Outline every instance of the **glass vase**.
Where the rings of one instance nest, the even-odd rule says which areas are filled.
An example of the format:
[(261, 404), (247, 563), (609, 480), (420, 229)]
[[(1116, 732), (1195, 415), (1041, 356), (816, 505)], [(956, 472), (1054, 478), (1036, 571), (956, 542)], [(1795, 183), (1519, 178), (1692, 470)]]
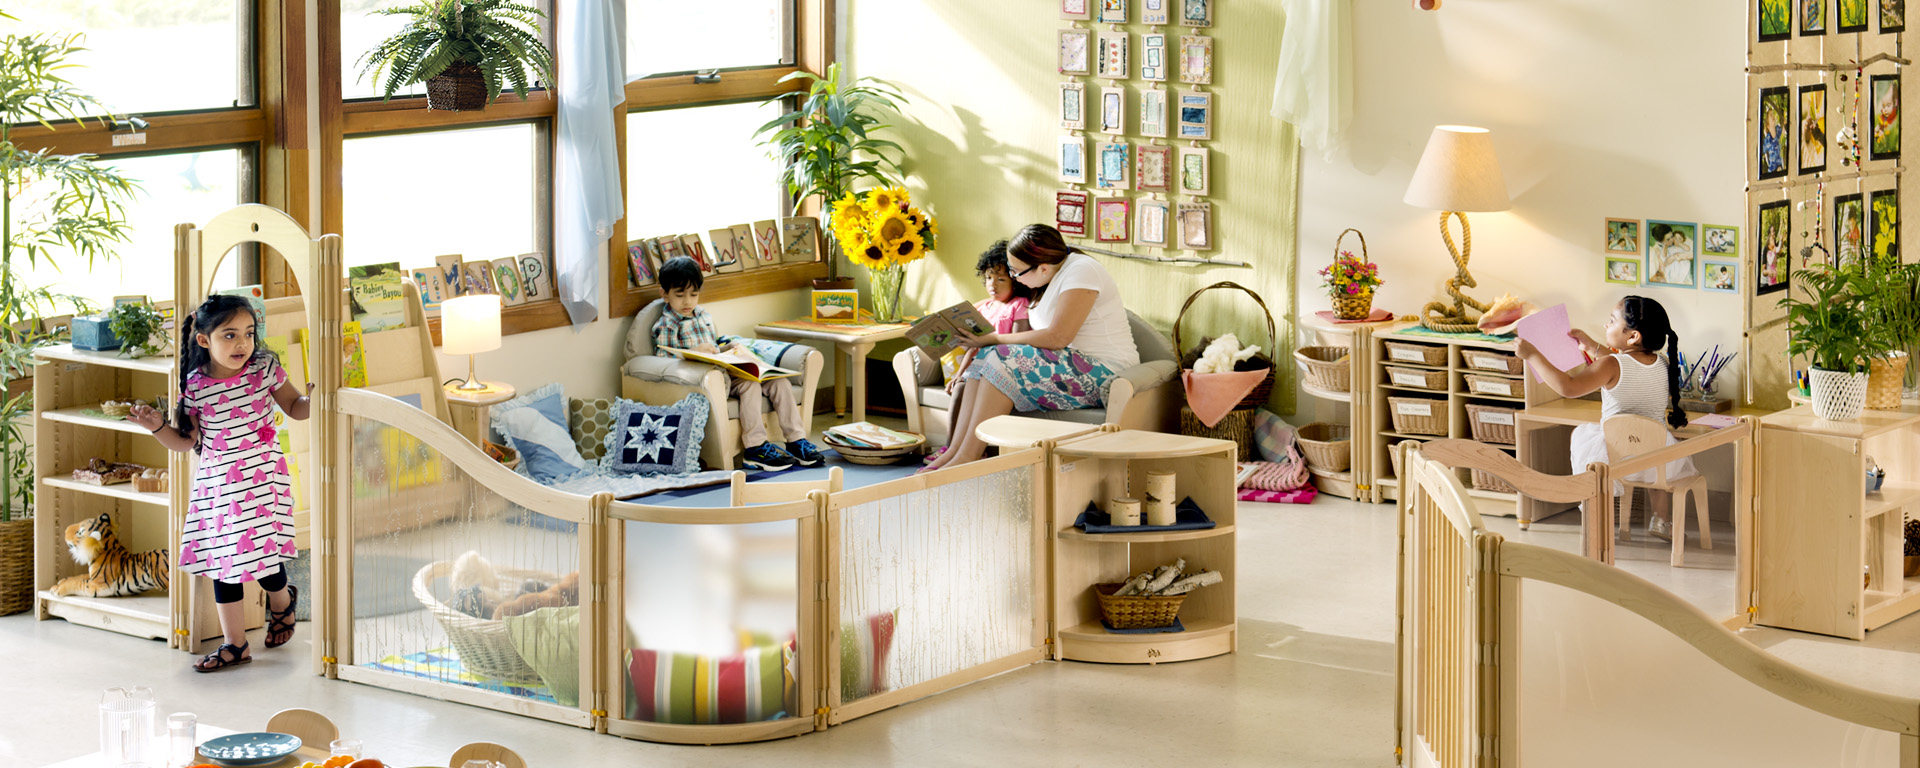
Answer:
[(904, 282), (905, 264), (894, 264), (887, 267), (871, 270), (871, 285), (869, 305), (873, 310), (874, 322), (884, 324), (897, 323), (901, 321), (900, 310), (900, 296)]

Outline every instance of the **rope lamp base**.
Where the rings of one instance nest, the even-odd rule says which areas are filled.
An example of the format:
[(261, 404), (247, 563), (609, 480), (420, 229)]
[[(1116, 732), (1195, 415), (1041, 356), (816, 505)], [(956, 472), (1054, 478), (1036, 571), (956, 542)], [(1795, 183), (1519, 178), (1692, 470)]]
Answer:
[[(1478, 316), (1487, 310), (1487, 305), (1462, 293), (1460, 287), (1477, 287), (1477, 283), (1467, 269), (1471, 243), (1470, 227), (1464, 213), (1448, 211), (1440, 213), (1439, 222), (1440, 233), (1456, 266), (1456, 275), (1446, 282), (1446, 292), (1453, 300), (1451, 307), (1444, 301), (1430, 302), (1422, 308), (1420, 322), (1422, 326), (1443, 333), (1476, 333)], [(1462, 231), (1461, 243), (1457, 248), (1447, 225), (1449, 217), (1457, 217)], [(1474, 310), (1473, 315), (1468, 313), (1469, 308)]]

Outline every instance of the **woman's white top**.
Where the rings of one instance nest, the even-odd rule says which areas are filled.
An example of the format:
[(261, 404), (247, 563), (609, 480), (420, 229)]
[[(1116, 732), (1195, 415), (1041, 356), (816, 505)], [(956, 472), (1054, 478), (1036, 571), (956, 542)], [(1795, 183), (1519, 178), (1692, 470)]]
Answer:
[(1053, 327), (1063, 295), (1068, 291), (1083, 289), (1095, 291), (1097, 295), (1093, 307), (1069, 345), (1072, 349), (1098, 360), (1118, 372), (1139, 364), (1140, 359), (1117, 284), (1098, 261), (1077, 251), (1061, 263), (1040, 301), (1031, 308), (1029, 319), (1033, 329), (1041, 330)]
[(1669, 380), (1665, 356), (1657, 354), (1653, 364), (1642, 364), (1629, 353), (1616, 353), (1612, 355), (1620, 367), (1620, 379), (1612, 388), (1601, 389), (1602, 420), (1623, 413), (1646, 417), (1665, 425), (1670, 404)]

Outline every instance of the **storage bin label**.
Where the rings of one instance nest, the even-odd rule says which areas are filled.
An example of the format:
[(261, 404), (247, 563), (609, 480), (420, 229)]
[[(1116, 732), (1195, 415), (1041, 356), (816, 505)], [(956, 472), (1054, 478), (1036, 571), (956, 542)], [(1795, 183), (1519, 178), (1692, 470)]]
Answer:
[(1429, 404), (1405, 403), (1400, 403), (1395, 405), (1395, 412), (1400, 415), (1415, 416), (1432, 416), (1432, 406)]
[(1513, 426), (1515, 422), (1514, 414), (1510, 412), (1482, 412), (1479, 416), (1479, 422), (1486, 424), (1493, 424), (1498, 425)]
[(1396, 385), (1426, 388), (1426, 377), (1422, 374), (1394, 371), (1391, 375), (1392, 382)]
[(1480, 381), (1474, 381), (1472, 390), (1477, 393), (1490, 394), (1506, 396), (1511, 390), (1509, 385), (1498, 382)]
[(1425, 356), (1421, 350), (1417, 348), (1399, 347), (1393, 347), (1389, 349), (1389, 358), (1395, 360), (1418, 362), (1424, 362)]
[(1506, 357), (1486, 355), (1475, 355), (1472, 360), (1472, 368), (1503, 371), (1508, 370), (1509, 364)]

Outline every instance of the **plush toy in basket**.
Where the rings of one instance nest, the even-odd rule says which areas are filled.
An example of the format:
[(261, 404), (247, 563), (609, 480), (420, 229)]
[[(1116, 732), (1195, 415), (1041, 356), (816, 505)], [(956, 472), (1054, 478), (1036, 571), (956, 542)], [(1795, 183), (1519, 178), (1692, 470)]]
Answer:
[[(538, 684), (543, 681), (514, 646), (506, 619), (544, 607), (578, 605), (578, 572), (563, 577), (546, 572), (496, 567), (471, 550), (454, 561), (437, 560), (418, 570), (412, 584), (413, 595), (441, 624), (465, 671), (508, 682)], [(432, 591), (435, 580), (447, 579), (454, 597), (444, 604)]]
[(1258, 407), (1268, 400), (1274, 387), (1275, 371), (1274, 361), (1257, 346), (1244, 346), (1236, 334), (1226, 334), (1218, 339), (1204, 338), (1191, 348), (1185, 348), (1181, 340), (1181, 326), (1186, 314), (1201, 294), (1213, 289), (1237, 289), (1252, 297), (1266, 317), (1269, 349), (1277, 340), (1276, 329), (1271, 313), (1259, 295), (1246, 287), (1230, 281), (1222, 281), (1196, 291), (1188, 297), (1174, 323), (1173, 332), (1176, 349), (1186, 349), (1181, 358), (1182, 378), (1189, 404), (1202, 423), (1211, 427), (1233, 409)]

